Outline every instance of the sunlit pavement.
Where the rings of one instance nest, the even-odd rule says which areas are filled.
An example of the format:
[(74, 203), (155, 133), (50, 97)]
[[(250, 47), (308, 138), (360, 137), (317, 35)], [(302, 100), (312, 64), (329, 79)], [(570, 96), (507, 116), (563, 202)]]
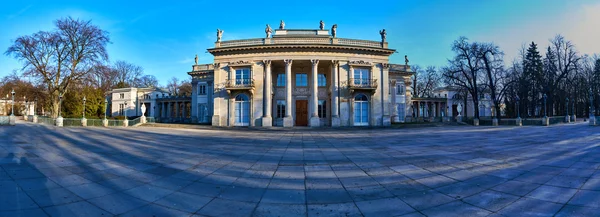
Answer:
[(174, 129), (148, 127), (130, 128), (59, 128), (20, 122), (14, 127), (0, 127), (0, 216), (185, 216), (448, 216), (600, 216), (600, 128), (589, 127), (586, 123), (539, 127), (484, 127), (458, 126), (399, 129), (317, 129), (298, 128), (289, 130), (217, 129)]

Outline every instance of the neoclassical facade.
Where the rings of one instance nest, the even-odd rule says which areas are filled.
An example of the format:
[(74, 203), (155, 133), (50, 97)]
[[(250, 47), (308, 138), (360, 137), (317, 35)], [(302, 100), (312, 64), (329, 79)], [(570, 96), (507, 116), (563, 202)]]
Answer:
[(283, 20), (279, 29), (273, 30), (267, 25), (265, 38), (221, 41), (223, 30), (217, 30), (217, 40), (214, 48), (207, 49), (214, 57), (214, 64), (195, 64), (191, 72), (193, 89), (191, 118), (194, 123), (209, 123), (215, 126), (280, 126), (284, 127), (301, 126), (317, 127), (322, 126), (388, 126), (393, 122), (403, 122), (407, 112), (406, 104), (410, 104), (410, 93), (405, 90), (410, 84), (412, 73), (407, 61), (403, 65), (389, 63), (389, 58), (396, 50), (388, 48), (385, 30), (380, 31), (382, 41), (374, 41), (338, 38), (336, 34), (337, 25), (326, 31), (322, 22), (319, 29), (286, 29)]

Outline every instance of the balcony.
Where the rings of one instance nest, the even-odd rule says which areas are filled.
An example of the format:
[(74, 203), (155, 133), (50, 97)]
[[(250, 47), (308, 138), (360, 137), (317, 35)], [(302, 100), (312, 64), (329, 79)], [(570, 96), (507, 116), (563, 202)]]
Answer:
[(231, 91), (240, 90), (248, 90), (252, 93), (254, 89), (255, 84), (254, 83), (254, 79), (248, 79), (227, 79), (225, 84), (225, 88), (229, 94)]
[(348, 87), (348, 88), (352, 93), (355, 89), (356, 90), (375, 91), (376, 90), (378, 86), (377, 79), (358, 79), (352, 78), (350, 79), (343, 84)]

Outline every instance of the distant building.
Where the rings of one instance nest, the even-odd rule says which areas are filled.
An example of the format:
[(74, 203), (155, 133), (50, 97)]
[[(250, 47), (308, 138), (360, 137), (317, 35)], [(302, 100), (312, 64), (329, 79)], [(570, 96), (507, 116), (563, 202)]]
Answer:
[(166, 90), (152, 87), (146, 88), (135, 88), (132, 87), (128, 88), (121, 88), (110, 90), (109, 100), (110, 116), (142, 116), (141, 107), (143, 103), (146, 108), (145, 116), (152, 117), (156, 116), (157, 100), (159, 98), (163, 98), (172, 95)]

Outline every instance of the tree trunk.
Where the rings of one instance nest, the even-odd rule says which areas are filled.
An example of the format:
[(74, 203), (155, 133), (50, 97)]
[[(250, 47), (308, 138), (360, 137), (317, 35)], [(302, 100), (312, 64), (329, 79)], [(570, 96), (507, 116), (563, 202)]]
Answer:
[(59, 113), (59, 105), (60, 103), (59, 96), (58, 92), (54, 92), (51, 96), (51, 103), (52, 113), (51, 111), (52, 118), (57, 118)]

